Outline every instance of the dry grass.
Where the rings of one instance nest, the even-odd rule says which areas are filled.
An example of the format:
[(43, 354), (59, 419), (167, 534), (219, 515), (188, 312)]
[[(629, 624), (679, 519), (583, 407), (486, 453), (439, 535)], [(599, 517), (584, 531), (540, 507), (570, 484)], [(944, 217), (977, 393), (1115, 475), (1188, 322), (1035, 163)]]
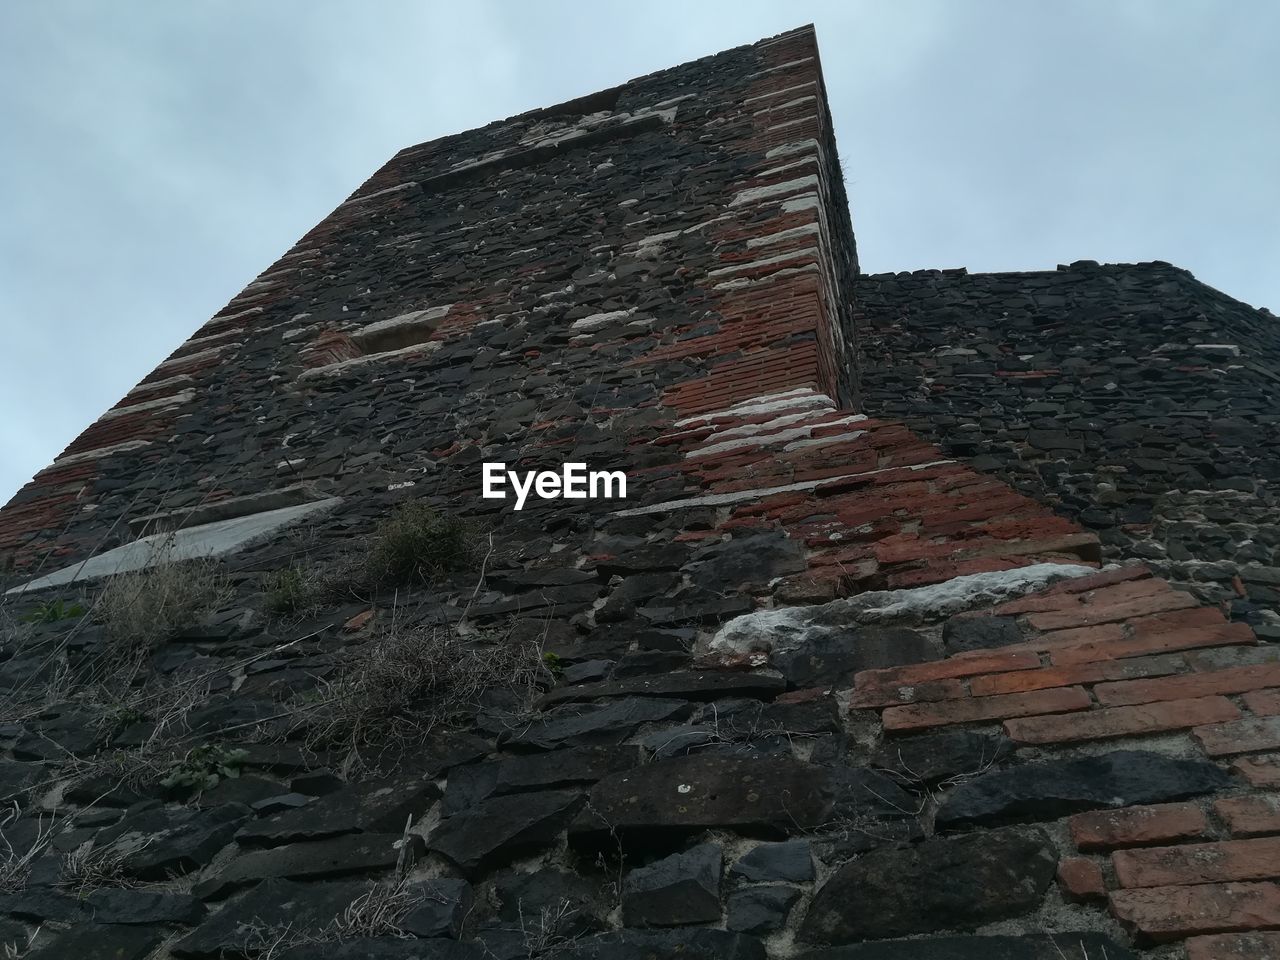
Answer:
[(137, 885), (136, 881), (127, 875), (124, 868), (125, 854), (110, 846), (99, 849), (90, 840), (64, 856), (58, 886), (80, 897), (90, 890), (105, 886), (116, 887), (132, 887)]
[(434, 626), (400, 626), (393, 623), (357, 650), (337, 678), (320, 686), (319, 700), (307, 719), (309, 745), (314, 749), (337, 749), (346, 751), (349, 763), (366, 754), (380, 755), (385, 749), (407, 746), (437, 728), (460, 725), (473, 716), (487, 699), (500, 694), (519, 713), (528, 710), (541, 685), (550, 679), (538, 643), (513, 641), (508, 635), (494, 632), (465, 637), (454, 628)]
[(472, 525), (458, 517), (442, 513), (424, 504), (409, 502), (401, 505), (377, 526), (369, 542), (364, 574), (368, 585), (374, 589), (428, 582), (448, 573), (475, 569), (483, 554), (481, 539)]
[(174, 561), (162, 558), (159, 562), (141, 570), (116, 575), (109, 579), (98, 598), (95, 611), (99, 620), (104, 624), (114, 653), (124, 655), (154, 649), (183, 627), (191, 625), (226, 601), (230, 595), (230, 586), (217, 561), (209, 559)]
[(15, 849), (6, 830), (20, 819), (20, 810), (16, 802), (0, 818), (0, 894), (10, 894), (19, 892), (26, 888), (33, 863), (42, 856), (53, 840), (56, 823), (51, 816), (47, 823), (41, 820), (36, 835), (30, 844)]

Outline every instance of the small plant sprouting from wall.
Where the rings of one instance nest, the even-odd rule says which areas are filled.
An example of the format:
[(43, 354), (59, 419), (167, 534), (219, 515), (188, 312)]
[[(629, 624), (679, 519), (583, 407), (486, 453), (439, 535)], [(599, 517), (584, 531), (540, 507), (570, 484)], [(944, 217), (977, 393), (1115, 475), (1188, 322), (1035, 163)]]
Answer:
[(376, 588), (407, 585), (429, 581), (444, 574), (473, 569), (479, 564), (482, 554), (479, 537), (472, 525), (458, 517), (446, 514), (423, 504), (411, 502), (400, 505), (377, 526), (370, 540), (364, 572), (370, 586)]
[(300, 618), (312, 614), (328, 600), (341, 592), (338, 583), (315, 569), (298, 565), (268, 572), (263, 581), (263, 609), (274, 616)]
[(82, 616), (85, 612), (84, 606), (78, 602), (70, 602), (60, 599), (40, 602), (36, 608), (21, 618), (21, 622), (27, 624), (43, 624), (54, 623)]
[(177, 561), (161, 558), (159, 562), (142, 570), (119, 574), (109, 579), (98, 599), (95, 609), (98, 617), (105, 627), (114, 651), (124, 653), (155, 648), (181, 628), (192, 624), (224, 603), (231, 596), (229, 583), (216, 561), (204, 559)]
[(245, 749), (229, 748), (222, 744), (210, 743), (194, 747), (159, 783), (167, 789), (196, 793), (211, 789), (224, 779), (237, 779), (249, 753)]
[(347, 750), (347, 762), (358, 764), (366, 751), (378, 754), (414, 742), (433, 729), (466, 723), (489, 700), (498, 699), (512, 705), (515, 713), (529, 710), (538, 691), (552, 679), (538, 643), (515, 641), (501, 632), (466, 637), (450, 626), (400, 626), (392, 625), (359, 648), (338, 676), (320, 687), (318, 701), (308, 715), (308, 741), (310, 748)]

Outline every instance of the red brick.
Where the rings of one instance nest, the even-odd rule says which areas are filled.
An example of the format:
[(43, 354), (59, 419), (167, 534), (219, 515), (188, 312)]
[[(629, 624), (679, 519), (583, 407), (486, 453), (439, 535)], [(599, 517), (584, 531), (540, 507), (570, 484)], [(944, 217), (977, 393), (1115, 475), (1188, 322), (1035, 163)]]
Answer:
[(1048, 652), (1069, 647), (1092, 643), (1099, 644), (1109, 643), (1125, 639), (1126, 635), (1123, 625), (1117, 623), (1047, 632), (1031, 640), (1000, 648), (1007, 652), (1023, 650), (1031, 650)]
[(1082, 857), (1072, 857), (1061, 860), (1058, 865), (1057, 878), (1066, 899), (1078, 902), (1106, 899), (1105, 881), (1100, 866), (1092, 860)]
[(1280, 933), (1270, 932), (1255, 932), (1197, 937), (1187, 941), (1187, 960), (1280, 960)]
[(1280, 834), (1280, 794), (1223, 798), (1215, 801), (1214, 809), (1234, 836), (1251, 837), (1269, 834)]
[(902, 703), (898, 688), (943, 680), (950, 680), (989, 673), (1036, 668), (1040, 666), (1039, 656), (1029, 652), (1011, 653), (1000, 652), (971, 656), (958, 656), (939, 661), (898, 667), (861, 671), (854, 676), (855, 697), (873, 700), (878, 697), (887, 697), (883, 703)]
[(1129, 566), (1112, 570), (1064, 580), (1039, 593), (1005, 603), (996, 607), (994, 612), (999, 615), (1018, 615), (1026, 613), (1071, 609), (1079, 606), (1080, 598), (1076, 595), (1093, 591), (1129, 581), (1140, 580), (1150, 577), (1150, 572), (1145, 566)]
[(1255, 757), (1243, 757), (1234, 761), (1232, 765), (1233, 770), (1238, 773), (1255, 786), (1262, 787), (1280, 787), (1280, 756), (1259, 756)]
[(1083, 604), (1075, 609), (1028, 614), (1027, 621), (1032, 627), (1042, 630), (1052, 630), (1114, 622), (1151, 614), (1176, 610), (1199, 605), (1199, 601), (1187, 593), (1170, 588), (1159, 593), (1102, 605)]
[(1246, 706), (1253, 714), (1260, 716), (1275, 716), (1280, 715), (1280, 689), (1268, 689), (1250, 692), (1245, 695), (1243, 699)]
[(1213, 626), (1196, 627), (1164, 633), (1146, 632), (1121, 641), (1082, 644), (1050, 652), (1050, 659), (1055, 666), (1113, 659), (1121, 659), (1182, 650), (1233, 645), (1254, 645), (1257, 641), (1252, 629), (1245, 623), (1222, 623)]
[(849, 699), (849, 706), (854, 709), (868, 709), (912, 703), (929, 702), (967, 697), (968, 692), (963, 681), (955, 679), (944, 679), (913, 684), (892, 683), (880, 688), (869, 685), (856, 686)]
[(1069, 818), (1068, 823), (1073, 843), (1082, 851), (1093, 851), (1158, 844), (1203, 837), (1208, 829), (1207, 818), (1200, 808), (1189, 802), (1138, 806), (1115, 810), (1080, 813)]
[(1280, 716), (1255, 719), (1248, 719), (1202, 727), (1192, 733), (1210, 756), (1223, 756), (1280, 749)]
[(1068, 687), (1027, 693), (988, 697), (978, 697), (903, 706), (889, 707), (883, 712), (882, 721), (886, 731), (905, 731), (961, 723), (985, 721), (1047, 713), (1062, 713), (1089, 708), (1091, 701), (1086, 691), (1079, 687)]
[(1280, 684), (1280, 662), (1238, 667), (1213, 671), (1152, 679), (1142, 679), (1100, 684), (1094, 688), (1094, 694), (1100, 703), (1108, 705), (1127, 705), (1214, 695), (1238, 694)]
[(1111, 912), (1125, 925), (1149, 941), (1168, 942), (1199, 934), (1251, 931), (1263, 928), (1280, 926), (1280, 884), (1265, 882), (1213, 884), (1122, 890), (1113, 892), (1109, 897)]
[(1088, 684), (1108, 680), (1161, 676), (1174, 673), (1185, 666), (1181, 658), (1166, 657), (1118, 661), (1099, 661), (1073, 666), (1020, 671), (977, 677), (970, 681), (970, 692), (976, 697), (1080, 684)]
[(1118, 884), (1123, 887), (1155, 887), (1270, 879), (1280, 876), (1280, 836), (1118, 851), (1111, 854)]
[(1020, 743), (1031, 744), (1061, 743), (1146, 734), (1182, 729), (1237, 719), (1241, 713), (1230, 701), (1221, 696), (1141, 705), (1105, 708), (1061, 717), (1035, 717), (1007, 720), (1005, 730), (1011, 738)]
[(1151, 572), (1145, 565), (1131, 564), (1085, 576), (1057, 582), (1044, 593), (1049, 594), (1069, 593), (1073, 594), (1086, 592), (1128, 581), (1145, 579), (1151, 577)]

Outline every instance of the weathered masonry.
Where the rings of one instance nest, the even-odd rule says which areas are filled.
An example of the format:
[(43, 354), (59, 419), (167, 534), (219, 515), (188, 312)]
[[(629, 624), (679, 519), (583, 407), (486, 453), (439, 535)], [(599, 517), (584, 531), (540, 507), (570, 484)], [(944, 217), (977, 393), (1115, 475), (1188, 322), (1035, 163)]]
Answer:
[[(1264, 960), (1280, 953), (1280, 523), (1277, 513), (1280, 341), (1275, 321), (1165, 264), (1074, 265), (1036, 274), (860, 274), (813, 29), (802, 29), (401, 152), (218, 313), (0, 510), (0, 830), (0, 942), (35, 960), (562, 958)], [(528, 499), (520, 510), (481, 495), (485, 462), (525, 474), (581, 463), (627, 473), (626, 499)]]

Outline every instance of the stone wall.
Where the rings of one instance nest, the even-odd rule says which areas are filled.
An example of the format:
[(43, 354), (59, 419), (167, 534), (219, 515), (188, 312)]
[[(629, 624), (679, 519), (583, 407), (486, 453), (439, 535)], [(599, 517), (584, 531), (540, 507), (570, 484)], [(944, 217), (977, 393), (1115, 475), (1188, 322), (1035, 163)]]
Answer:
[[(895, 341), (891, 329), (916, 301), (907, 279), (859, 278), (812, 32), (806, 28), (561, 105), (402, 151), (0, 510), (0, 545), (9, 555), (0, 650), (0, 941), (27, 958), (331, 960), (705, 958), (1109, 960), (1266, 958), (1279, 928), (1277, 649), (1251, 627), (1152, 573), (1136, 530), (1075, 514), (999, 456), (962, 444), (972, 431), (926, 390), (930, 320)], [(627, 499), (498, 501), (479, 498), (482, 461), (525, 470), (576, 461), (628, 472)], [(1242, 387), (1210, 416), (1274, 430), (1261, 401)], [(1029, 351), (948, 378), (1032, 372), (1058, 387)], [(1269, 452), (1222, 454), (1262, 494)], [(1004, 408), (978, 422), (998, 449), (1013, 441)], [(1232, 366), (1178, 373), (1214, 385), (1247, 376)], [(1154, 311), (1182, 296), (1161, 282)]]
[(1280, 543), (1280, 508), (1275, 487), (1280, 475), (1280, 326), (1270, 312), (1250, 308), (1198, 282), (1186, 271), (1161, 263), (1104, 266), (1083, 261), (1054, 271), (971, 275), (961, 270), (860, 277), (855, 285), (863, 352), (862, 379), (868, 413), (896, 417), (980, 470), (989, 472), (1099, 534), (1107, 558), (1139, 557), (1208, 601), (1232, 604), (1234, 615), (1280, 638), (1277, 548)]

